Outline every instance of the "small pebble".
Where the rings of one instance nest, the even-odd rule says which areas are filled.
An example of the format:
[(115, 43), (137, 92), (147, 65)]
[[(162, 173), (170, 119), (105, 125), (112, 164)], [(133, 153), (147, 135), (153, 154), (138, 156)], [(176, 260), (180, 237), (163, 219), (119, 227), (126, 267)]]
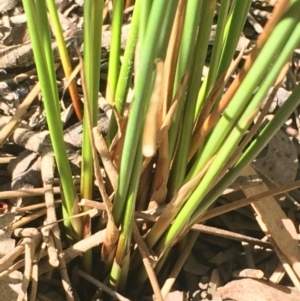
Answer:
[(246, 269), (233, 271), (232, 276), (236, 278), (248, 278), (257, 279), (261, 279), (265, 276), (264, 275), (263, 271), (256, 269), (251, 269), (250, 268)]
[(201, 299), (204, 299), (208, 297), (208, 295), (207, 291), (202, 291), (200, 294)]

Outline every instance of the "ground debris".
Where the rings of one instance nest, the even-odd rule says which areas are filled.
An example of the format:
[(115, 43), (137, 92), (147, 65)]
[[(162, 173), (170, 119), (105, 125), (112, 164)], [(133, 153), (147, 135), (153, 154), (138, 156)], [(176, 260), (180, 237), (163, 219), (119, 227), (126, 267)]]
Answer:
[(215, 295), (224, 298), (230, 298), (236, 301), (296, 301), (300, 300), (300, 292), (293, 288), (285, 286), (272, 284), (272, 283), (260, 280), (246, 279), (240, 280), (235, 280), (228, 283), (225, 286), (218, 289)]

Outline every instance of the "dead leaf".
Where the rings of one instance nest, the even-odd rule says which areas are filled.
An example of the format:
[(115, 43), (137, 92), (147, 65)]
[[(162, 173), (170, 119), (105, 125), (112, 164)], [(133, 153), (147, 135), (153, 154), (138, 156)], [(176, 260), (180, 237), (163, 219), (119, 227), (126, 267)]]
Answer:
[(178, 213), (184, 204), (186, 200), (191, 194), (195, 188), (200, 182), (207, 169), (213, 161), (215, 157), (213, 157), (195, 177), (191, 180), (183, 185), (174, 196), (170, 202), (168, 203), (163, 212), (148, 233), (146, 237), (147, 246), (152, 247), (155, 240), (156, 242), (159, 238), (168, 227), (174, 218)]
[(156, 70), (156, 74), (154, 82), (153, 89), (150, 99), (148, 110), (146, 116), (143, 134), (142, 147), (142, 152), (145, 157), (154, 157), (156, 150), (156, 144), (158, 125), (158, 115), (160, 110), (162, 97), (161, 99), (162, 74), (163, 75), (164, 62), (160, 60), (155, 61)]
[(164, 204), (166, 198), (167, 192), (167, 184), (169, 176), (169, 171), (170, 171), (169, 167), (168, 150), (169, 143), (168, 145), (168, 137), (166, 137), (162, 142), (159, 150), (158, 157), (156, 165), (155, 175), (153, 180), (152, 189), (152, 194), (148, 209), (152, 209), (158, 207), (163, 204)]
[(103, 137), (96, 128), (93, 128), (93, 132), (95, 143), (95, 145), (100, 156), (105, 169), (107, 175), (114, 190), (115, 191), (117, 186), (118, 178), (118, 174), (116, 169), (113, 163), (108, 150), (107, 147), (106, 143)]
[(105, 261), (109, 261), (109, 258), (111, 258), (111, 256), (115, 254), (115, 251), (117, 244), (119, 236), (119, 231), (115, 225), (115, 224), (112, 218), (108, 216), (108, 220), (106, 230), (105, 238), (103, 242), (102, 250), (101, 251), (102, 259)]
[(239, 280), (232, 281), (228, 283), (223, 287), (219, 288), (215, 294), (216, 296), (220, 296), (224, 298), (230, 298), (236, 301), (300, 301), (300, 292), (293, 288), (287, 287), (280, 285), (276, 285), (266, 281), (249, 279), (243, 279)]

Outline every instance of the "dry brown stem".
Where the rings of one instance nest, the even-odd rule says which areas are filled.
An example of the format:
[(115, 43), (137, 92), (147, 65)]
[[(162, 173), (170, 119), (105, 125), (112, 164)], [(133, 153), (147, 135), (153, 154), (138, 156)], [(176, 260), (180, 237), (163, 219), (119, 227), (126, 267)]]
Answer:
[(153, 264), (151, 264), (151, 255), (146, 244), (141, 236), (135, 221), (133, 223), (133, 232), (134, 238), (136, 242), (140, 253), (142, 258), (143, 263), (150, 281), (156, 300), (161, 301), (165, 300), (164, 299), (161, 292), (158, 281), (153, 268)]
[(103, 283), (97, 280), (93, 277), (86, 273), (81, 270), (78, 270), (78, 275), (84, 278), (107, 293), (114, 298), (121, 301), (131, 301), (120, 294), (114, 291)]
[(34, 243), (31, 238), (26, 238), (24, 239), (25, 249), (25, 266), (23, 274), (22, 291), (23, 292), (19, 294), (18, 297), (17, 301), (23, 301), (25, 296), (27, 292), (28, 287), (30, 282), (32, 270), (32, 263), (34, 252)]
[(199, 234), (195, 232), (191, 232), (188, 236), (185, 246), (181, 253), (172, 270), (168, 278), (165, 282), (161, 290), (161, 293), (164, 299), (165, 299), (172, 288), (173, 285), (186, 260), (190, 253), (192, 248), (194, 245), (199, 235)]
[(206, 212), (203, 216), (199, 217), (196, 221), (196, 223), (199, 223), (209, 219), (223, 214), (240, 208), (249, 205), (254, 202), (258, 201), (266, 197), (273, 196), (295, 189), (300, 187), (300, 181), (295, 181), (297, 182), (290, 183), (258, 194), (252, 196), (248, 198), (244, 198), (222, 206), (214, 208)]
[(110, 154), (105, 141), (103, 137), (96, 128), (93, 128), (93, 133), (95, 141), (95, 145), (103, 163), (106, 172), (109, 178), (111, 184), (115, 192), (117, 186), (118, 178), (118, 174), (116, 169), (111, 159)]
[(263, 241), (259, 239), (233, 232), (205, 225), (199, 224), (197, 224), (192, 227), (192, 230), (198, 231), (204, 233), (210, 234), (216, 236), (222, 237), (238, 241), (245, 242), (265, 247), (270, 247), (270, 243), (268, 242)]
[[(45, 189), (43, 188), (31, 188), (33, 189), (16, 190), (4, 191), (0, 192), (0, 199), (20, 198), (28, 197), (33, 196), (37, 196), (44, 195), (45, 191)], [(59, 187), (55, 187), (54, 190), (54, 194), (59, 194), (61, 193), (61, 189)]]
[(38, 263), (34, 260), (32, 268), (31, 279), (31, 288), (30, 292), (29, 301), (36, 301), (37, 290), (38, 286)]

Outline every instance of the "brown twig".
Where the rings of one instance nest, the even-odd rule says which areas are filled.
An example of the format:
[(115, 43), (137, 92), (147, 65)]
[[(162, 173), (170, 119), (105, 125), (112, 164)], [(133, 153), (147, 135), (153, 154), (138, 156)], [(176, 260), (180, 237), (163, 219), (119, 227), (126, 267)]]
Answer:
[[(0, 192), (0, 199), (20, 198), (44, 195), (45, 191), (45, 189), (43, 188), (31, 188), (33, 189), (16, 190), (4, 191)], [(53, 193), (55, 194), (59, 194), (61, 193), (61, 189), (59, 187), (55, 187), (52, 189), (54, 189)]]
[(136, 224), (134, 220), (133, 225), (133, 234), (142, 258), (143, 263), (149, 278), (153, 291), (157, 301), (163, 301), (164, 299), (161, 292), (158, 281), (153, 268), (151, 262), (150, 258), (152, 257), (148, 249), (148, 248), (140, 234), (140, 233)]
[(103, 137), (96, 128), (95, 129), (94, 127), (93, 132), (95, 143), (96, 148), (100, 156), (104, 166), (106, 172), (109, 178), (111, 184), (115, 192), (117, 184), (118, 180), (118, 173), (116, 169), (110, 156), (110, 154), (105, 141)]
[[(106, 233), (106, 229), (99, 231), (92, 235), (76, 243), (65, 250), (64, 251), (64, 258), (66, 263), (68, 263), (72, 260), (78, 256), (80, 256), (85, 252), (103, 243), (105, 238)], [(39, 267), (39, 271), (40, 275), (45, 273), (51, 269), (51, 267), (48, 262), (46, 262), (42, 263)]]
[(258, 201), (262, 199), (270, 196), (274, 196), (300, 187), (300, 181), (296, 181), (296, 182), (291, 183), (260, 193), (249, 198), (244, 198), (222, 206), (214, 208), (208, 211), (202, 216), (197, 219), (195, 223), (200, 223), (204, 221), (220, 215), (240, 208), (249, 205), (254, 202)]
[(131, 301), (120, 294), (116, 292), (107, 286), (103, 283), (97, 280), (93, 277), (86, 273), (81, 270), (78, 270), (78, 275), (87, 280), (107, 293), (114, 298), (121, 301)]
[(188, 237), (184, 248), (180, 254), (180, 255), (173, 268), (168, 278), (165, 282), (161, 290), (161, 293), (164, 299), (165, 299), (172, 288), (174, 283), (186, 260), (191, 251), (191, 250), (195, 243), (199, 235), (199, 234), (195, 232), (191, 232)]
[(243, 242), (247, 242), (253, 244), (265, 247), (270, 247), (270, 243), (245, 235), (217, 228), (205, 225), (197, 224), (192, 227), (192, 230), (198, 231), (204, 233), (210, 234), (216, 236), (223, 237), (225, 238)]
[[(45, 202), (41, 203), (35, 204), (34, 205), (30, 205), (18, 208), (17, 208), (13, 211), (17, 213), (22, 213), (30, 211), (39, 210), (37, 209), (45, 208), (46, 206)], [(58, 200), (54, 201), (55, 208), (56, 207), (62, 203), (62, 201), (61, 200)]]
[(23, 217), (19, 220), (13, 223), (10, 227), (13, 230), (19, 228), (28, 223), (46, 214), (46, 209), (44, 208), (45, 209), (41, 209), (34, 212), (29, 215)]

